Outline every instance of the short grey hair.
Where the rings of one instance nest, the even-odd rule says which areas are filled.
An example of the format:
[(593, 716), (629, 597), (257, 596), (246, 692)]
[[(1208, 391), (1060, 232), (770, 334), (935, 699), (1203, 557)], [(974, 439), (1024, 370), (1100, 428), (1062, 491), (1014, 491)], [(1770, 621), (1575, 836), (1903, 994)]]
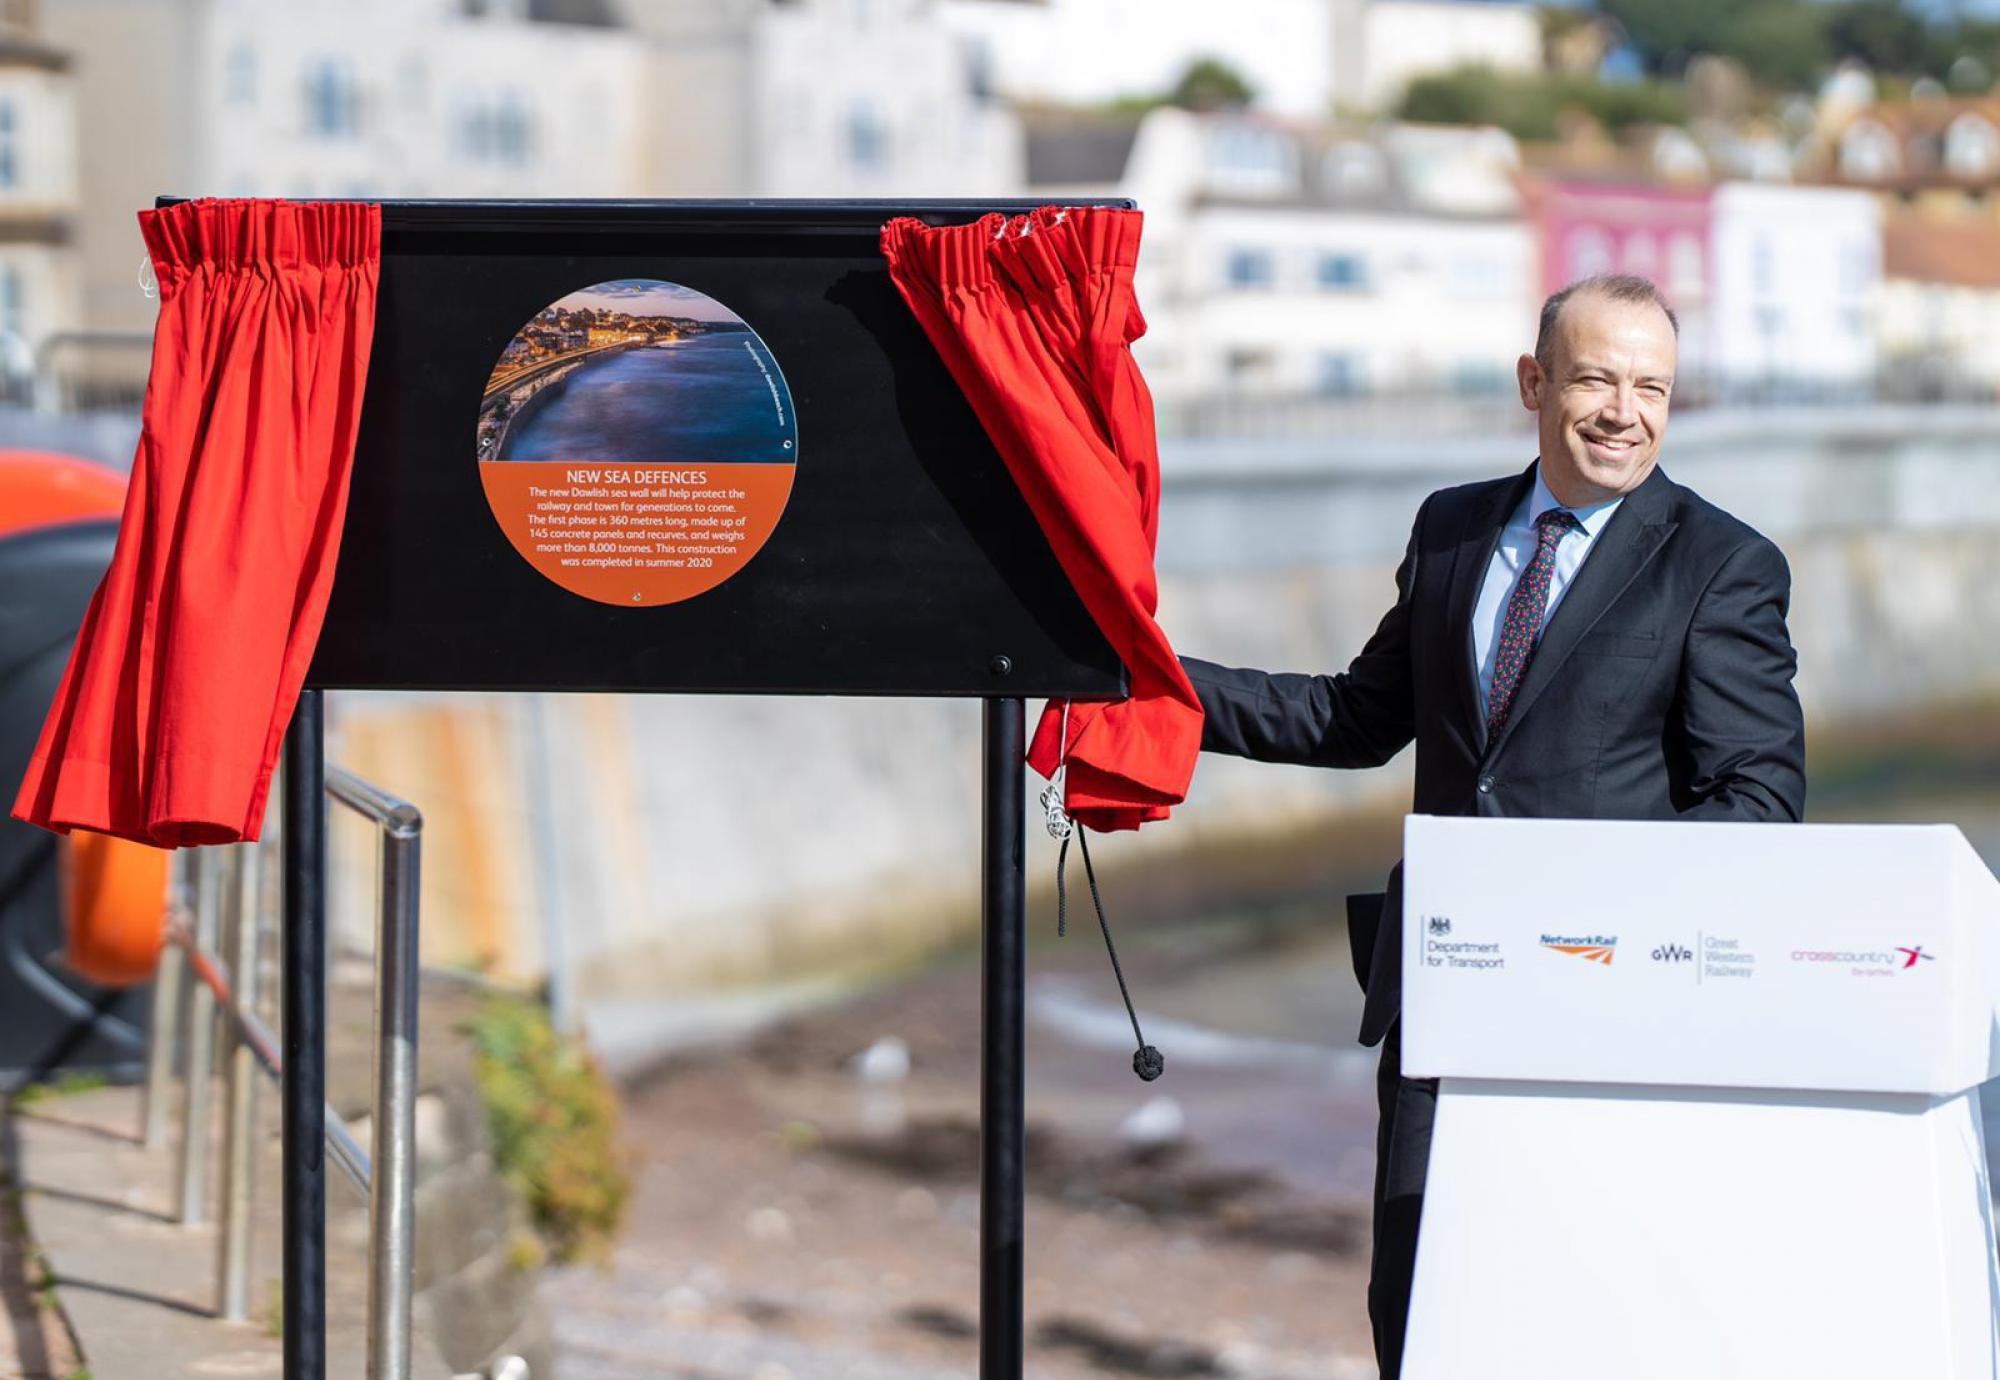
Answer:
[(1656, 284), (1642, 275), (1606, 273), (1590, 276), (1571, 283), (1548, 297), (1542, 307), (1534, 353), (1534, 357), (1544, 371), (1550, 370), (1552, 345), (1562, 307), (1571, 297), (1581, 293), (1595, 294), (1614, 301), (1653, 304), (1665, 314), (1677, 339), (1679, 330), (1678, 317)]

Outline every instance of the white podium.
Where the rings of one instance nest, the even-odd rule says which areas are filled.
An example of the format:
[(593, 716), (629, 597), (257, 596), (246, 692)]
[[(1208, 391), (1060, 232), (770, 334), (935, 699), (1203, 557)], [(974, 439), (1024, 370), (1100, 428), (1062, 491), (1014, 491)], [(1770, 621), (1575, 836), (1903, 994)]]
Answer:
[(2000, 1280), (1976, 1086), (2000, 1072), (2000, 886), (1957, 830), (1948, 826), (1795, 826), (1410, 818), (1406, 821), (1403, 1037), (1404, 1074), (1441, 1079), (1403, 1377), (1418, 1380), (2000, 1380)]

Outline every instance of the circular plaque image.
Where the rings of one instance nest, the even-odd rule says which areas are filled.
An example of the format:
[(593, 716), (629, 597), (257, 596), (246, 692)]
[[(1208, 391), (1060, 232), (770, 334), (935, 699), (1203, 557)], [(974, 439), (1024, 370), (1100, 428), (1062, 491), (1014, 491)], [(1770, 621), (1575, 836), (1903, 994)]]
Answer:
[(630, 607), (676, 603), (713, 589), (743, 568), (775, 531), (791, 491), (798, 449), (796, 417), (783, 373), (763, 340), (734, 311), (699, 291), (659, 279), (618, 279), (573, 291), (539, 312), (510, 339), (488, 378), (479, 413), (475, 452), (488, 505), (516, 550), (546, 577), (580, 597)]

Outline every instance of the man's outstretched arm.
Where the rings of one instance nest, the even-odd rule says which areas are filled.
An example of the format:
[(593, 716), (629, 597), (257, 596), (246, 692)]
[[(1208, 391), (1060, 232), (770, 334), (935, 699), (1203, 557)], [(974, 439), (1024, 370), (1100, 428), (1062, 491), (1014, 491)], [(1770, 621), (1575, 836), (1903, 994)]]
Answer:
[(1387, 762), (1414, 737), (1414, 698), (1409, 641), (1418, 541), (1428, 502), (1419, 510), (1404, 560), (1396, 573), (1397, 600), (1346, 672), (1337, 675), (1277, 673), (1226, 667), (1189, 657), (1181, 659), (1205, 710), (1202, 749), (1264, 761), (1347, 768), (1373, 767)]

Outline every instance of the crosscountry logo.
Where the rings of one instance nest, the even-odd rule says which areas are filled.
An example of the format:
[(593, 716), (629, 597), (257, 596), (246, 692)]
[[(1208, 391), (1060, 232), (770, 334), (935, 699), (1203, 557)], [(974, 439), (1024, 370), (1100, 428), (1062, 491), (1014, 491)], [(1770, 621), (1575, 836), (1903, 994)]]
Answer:
[(1904, 970), (1913, 967), (1921, 960), (1926, 961), (1935, 961), (1936, 955), (1924, 952), (1922, 945), (1898, 947), (1896, 952), (1905, 956), (1905, 961), (1900, 965)]
[(1587, 961), (1607, 966), (1613, 962), (1618, 941), (1616, 937), (1599, 935), (1577, 936), (1543, 935), (1540, 942), (1544, 948), (1582, 958)]

